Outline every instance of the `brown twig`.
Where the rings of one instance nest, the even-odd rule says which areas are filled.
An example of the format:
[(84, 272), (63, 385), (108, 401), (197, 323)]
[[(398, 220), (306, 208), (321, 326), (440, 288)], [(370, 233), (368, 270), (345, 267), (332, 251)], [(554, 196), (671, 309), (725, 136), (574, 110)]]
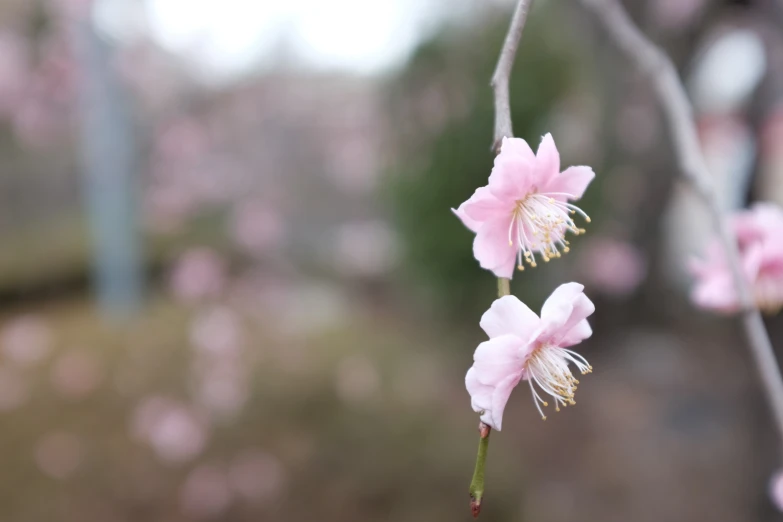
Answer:
[(742, 271), (740, 257), (735, 238), (722, 211), (716, 195), (713, 180), (702, 153), (693, 116), (693, 110), (682, 83), (673, 64), (667, 55), (647, 38), (634, 23), (618, 0), (580, 0), (582, 4), (594, 13), (616, 44), (649, 80), (654, 88), (669, 124), (681, 173), (705, 203), (719, 235), (735, 284), (742, 310), (742, 320), (746, 336), (771, 407), (773, 411), (780, 437), (783, 443), (783, 379), (768, 335)]
[[(534, 0), (518, 0), (497, 64), (490, 83), (493, 90), (495, 106), (495, 124), (493, 142), (493, 149), (498, 153), (503, 137), (513, 137), (510, 107), (509, 85), (511, 72), (528, 13)], [(481, 510), (484, 491), (486, 458), (491, 428), (482, 422), (479, 425), (480, 440), (475, 468), (469, 491), (471, 512), (474, 518), (478, 517)], [(498, 278), (498, 296), (502, 297), (510, 294), (510, 280), (505, 278)]]
[(509, 29), (507, 34), (490, 84), (493, 90), (495, 109), (495, 120), (493, 146), (495, 151), (499, 151), (503, 137), (513, 137), (510, 103), (509, 86), (511, 72), (528, 13), (534, 0), (519, 0), (513, 13)]

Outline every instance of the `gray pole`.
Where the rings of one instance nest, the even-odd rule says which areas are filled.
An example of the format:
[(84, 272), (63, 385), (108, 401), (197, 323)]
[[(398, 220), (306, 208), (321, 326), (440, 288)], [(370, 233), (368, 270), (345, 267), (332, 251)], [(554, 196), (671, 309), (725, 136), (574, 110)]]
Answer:
[(125, 317), (137, 310), (140, 304), (142, 291), (141, 240), (138, 219), (138, 193), (136, 163), (136, 149), (129, 101), (113, 66), (111, 45), (97, 33), (88, 15), (74, 21), (75, 37), (81, 73), (80, 99), (81, 119), (81, 134), (85, 197), (92, 240), (92, 265), (94, 286), (101, 312), (113, 317)]

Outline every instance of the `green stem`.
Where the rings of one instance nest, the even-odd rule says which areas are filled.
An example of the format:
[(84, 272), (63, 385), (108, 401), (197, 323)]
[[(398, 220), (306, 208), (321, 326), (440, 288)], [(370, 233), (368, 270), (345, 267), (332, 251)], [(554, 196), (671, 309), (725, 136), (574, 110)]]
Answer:
[(510, 294), (510, 280), (505, 278), (498, 278), (498, 297), (502, 297)]
[(473, 517), (478, 517), (481, 509), (481, 504), (484, 492), (485, 478), (485, 467), (490, 434), (491, 428), (484, 423), (480, 423), (479, 428), (481, 435), (479, 443), (477, 458), (473, 476), (469, 489), (471, 500), (470, 506)]
[[(482, 422), (479, 425), (480, 438), (477, 457), (474, 472), (469, 491), (471, 499), (470, 507), (474, 517), (478, 517), (481, 509), (481, 504), (484, 492), (486, 459), (491, 428)], [(498, 296), (502, 297), (510, 294), (510, 280), (506, 278), (498, 278)]]

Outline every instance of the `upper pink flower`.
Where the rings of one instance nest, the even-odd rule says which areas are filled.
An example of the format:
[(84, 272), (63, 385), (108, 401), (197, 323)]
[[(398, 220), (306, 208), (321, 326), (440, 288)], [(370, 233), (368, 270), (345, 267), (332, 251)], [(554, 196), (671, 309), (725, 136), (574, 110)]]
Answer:
[(470, 199), (461, 204), (454, 212), (470, 230), (476, 233), (473, 249), (481, 267), (491, 271), (498, 277), (511, 278), (515, 265), (523, 271), (522, 257), (532, 266), (536, 266), (536, 252), (545, 261), (569, 251), (568, 242), (564, 238), (567, 229), (576, 234), (585, 232), (576, 226), (571, 216), (578, 212), (589, 222), (589, 217), (580, 209), (567, 201), (579, 199), (594, 177), (591, 167), (573, 166), (560, 173), (560, 158), (551, 134), (543, 136), (536, 155), (522, 138), (503, 138), (501, 150), (496, 158), (487, 186), (478, 188)]
[[(769, 203), (755, 204), (750, 210), (738, 212), (732, 217), (731, 224), (738, 243), (742, 271), (750, 287), (757, 306), (767, 312), (777, 312), (783, 305), (783, 210)], [(705, 258), (692, 260), (689, 269), (696, 279), (696, 283), (692, 291), (692, 300), (701, 307), (724, 313), (733, 313), (739, 310), (740, 304), (734, 281), (722, 248), (716, 238), (708, 247)]]
[(561, 405), (572, 404), (578, 382), (569, 369), (569, 363), (574, 363), (581, 373), (588, 373), (593, 369), (583, 357), (567, 348), (591, 336), (592, 331), (586, 319), (595, 309), (593, 304), (583, 293), (583, 284), (567, 283), (558, 287), (544, 303), (540, 318), (515, 296), (505, 296), (497, 299), (482, 317), (480, 325), (491, 339), (480, 344), (474, 353), (474, 364), (466, 374), (466, 387), (471, 397), (472, 408), (481, 414), (481, 421), (497, 430), (501, 430), (503, 413), (511, 392), (521, 380), (528, 380), (536, 408), (545, 420), (541, 405), (548, 406), (535, 389), (533, 383), (553, 398), (556, 412)]

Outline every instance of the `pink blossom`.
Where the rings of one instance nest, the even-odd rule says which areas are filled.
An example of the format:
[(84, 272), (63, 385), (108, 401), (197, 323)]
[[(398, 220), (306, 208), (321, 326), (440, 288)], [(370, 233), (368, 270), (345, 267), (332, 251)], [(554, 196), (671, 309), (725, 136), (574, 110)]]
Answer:
[(237, 205), (233, 212), (231, 223), (231, 235), (239, 245), (250, 253), (256, 255), (262, 255), (275, 248), (279, 245), (283, 236), (283, 223), (279, 216), (270, 206), (259, 201), (249, 200)]
[(221, 467), (214, 465), (201, 465), (193, 470), (187, 477), (180, 491), (180, 499), (182, 510), (187, 514), (196, 518), (206, 518), (213, 517), (222, 513), (229, 507), (232, 501), (232, 495), (227, 474)]
[[(732, 228), (736, 236), (740, 253), (741, 269), (751, 289), (756, 305), (765, 312), (776, 313), (783, 305), (783, 210), (769, 203), (755, 204), (750, 210), (738, 212), (734, 215), (731, 222)], [(692, 260), (689, 268), (696, 281), (691, 296), (693, 301), (702, 308), (724, 313), (733, 313), (739, 310), (740, 304), (733, 277), (722, 247), (716, 238), (708, 247), (704, 258)]]
[(770, 478), (769, 487), (769, 494), (772, 501), (775, 506), (779, 511), (783, 512), (783, 470), (779, 470)]
[(185, 252), (176, 263), (171, 275), (171, 285), (172, 291), (177, 298), (186, 302), (193, 302), (216, 296), (221, 292), (225, 284), (225, 265), (218, 254), (208, 248), (197, 248)]
[(104, 372), (100, 361), (91, 354), (84, 352), (73, 352), (61, 356), (54, 364), (51, 377), (53, 386), (60, 395), (72, 399), (81, 399), (93, 392), (101, 383), (104, 377)]
[(175, 401), (161, 397), (151, 397), (142, 402), (134, 412), (131, 428), (134, 436), (149, 444), (162, 460), (174, 463), (184, 462), (190, 460), (202, 452), (206, 445), (208, 436), (206, 423), (191, 409)]
[(0, 333), (0, 344), (5, 355), (19, 366), (30, 366), (39, 362), (48, 355), (52, 346), (52, 336), (49, 326), (42, 318), (32, 315), (25, 315), (14, 319), (5, 326)]
[(35, 459), (41, 471), (53, 479), (64, 479), (69, 477), (78, 470), (84, 458), (84, 446), (80, 438), (73, 434), (64, 432), (53, 432), (43, 437), (36, 446), (35, 453)]
[(234, 459), (229, 468), (229, 478), (233, 489), (236, 493), (249, 500), (263, 501), (272, 499), (278, 495), (283, 488), (285, 481), (285, 471), (282, 464), (274, 455), (258, 450), (244, 451)]
[(227, 357), (236, 357), (241, 351), (243, 334), (240, 319), (234, 311), (224, 306), (215, 306), (196, 315), (192, 321), (190, 328), (190, 341), (192, 345), (199, 353), (220, 358)]
[(645, 277), (647, 269), (644, 257), (632, 244), (612, 238), (601, 238), (593, 237), (584, 245), (579, 254), (579, 270), (588, 286), (593, 286), (609, 295), (618, 296), (626, 296), (635, 290)]
[(536, 252), (545, 262), (570, 250), (565, 239), (566, 230), (578, 235), (585, 230), (577, 227), (571, 216), (578, 212), (589, 222), (589, 217), (580, 209), (567, 201), (579, 199), (594, 177), (591, 167), (573, 166), (560, 173), (560, 157), (551, 134), (546, 134), (535, 155), (523, 138), (504, 138), (500, 153), (496, 158), (487, 186), (481, 187), (454, 212), (470, 230), (476, 233), (472, 251), (483, 269), (491, 270), (497, 277), (511, 278), (515, 264), (523, 271), (523, 257), (532, 268), (536, 266)]
[(534, 383), (553, 399), (556, 411), (568, 404), (573, 404), (578, 382), (569, 369), (569, 363), (573, 363), (582, 374), (591, 372), (592, 368), (583, 357), (568, 348), (590, 337), (592, 331), (586, 319), (594, 310), (594, 305), (583, 293), (583, 284), (567, 283), (558, 287), (544, 303), (540, 318), (515, 296), (505, 296), (496, 300), (481, 319), (480, 325), (491, 339), (480, 344), (474, 353), (474, 364), (466, 374), (466, 386), (470, 395), (473, 409), (481, 414), (481, 420), (497, 430), (501, 429), (503, 412), (511, 392), (522, 379), (528, 381), (535, 405), (542, 417), (547, 419), (540, 406), (548, 406), (536, 390)]

